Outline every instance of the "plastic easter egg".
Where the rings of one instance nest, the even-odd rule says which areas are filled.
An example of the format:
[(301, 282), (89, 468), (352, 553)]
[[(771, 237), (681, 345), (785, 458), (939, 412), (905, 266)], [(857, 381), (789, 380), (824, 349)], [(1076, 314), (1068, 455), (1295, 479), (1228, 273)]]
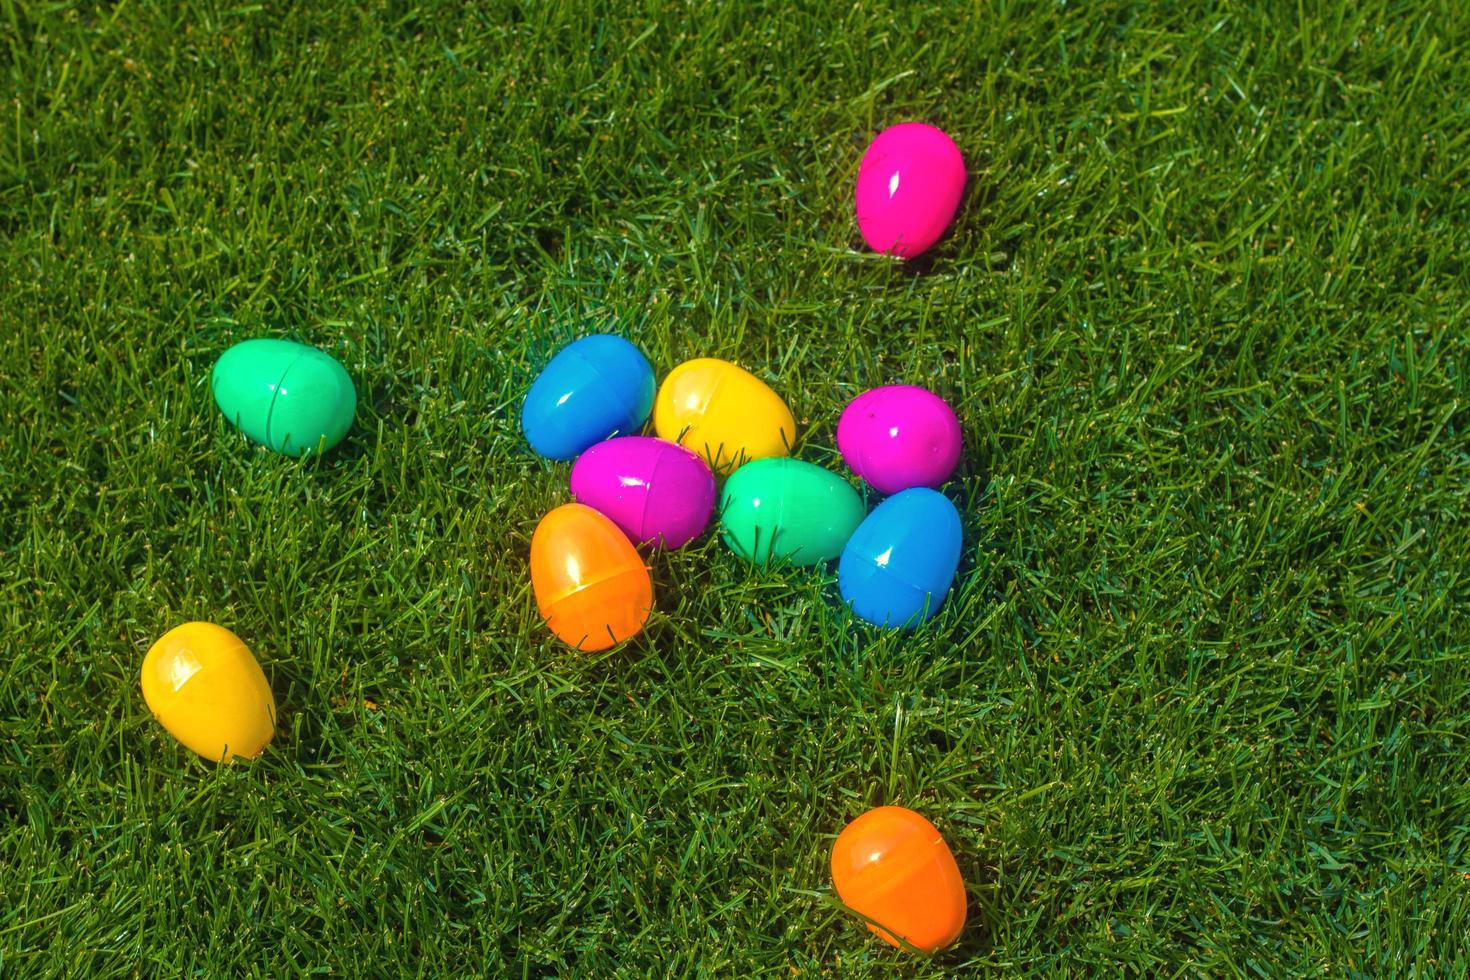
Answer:
[(650, 574), (629, 539), (610, 519), (588, 506), (573, 503), (557, 507), (542, 518), (533, 535), (530, 555), (532, 584), (540, 613), (557, 638), (578, 649), (589, 651), (604, 650), (639, 633), (649, 614), (653, 600)]
[(268, 683), (250, 649), (230, 630), (205, 622), (188, 622), (165, 633), (148, 651), (142, 664), (141, 684), (145, 701), (160, 724), (188, 748), (212, 762), (229, 761), (235, 757), (253, 758), (259, 755), (275, 733), (276, 705)]
[(957, 569), (962, 543), (961, 523), (955, 507), (944, 495), (927, 488), (910, 488), (888, 498), (872, 511), (848, 540), (839, 561), (839, 591), (860, 618), (879, 626), (915, 626), (933, 617), (944, 602)]
[(863, 501), (850, 484), (838, 475), (813, 464), (789, 458), (758, 459), (736, 470), (726, 483), (721, 499), (721, 518), (724, 540), (735, 553), (761, 564), (773, 558), (788, 560), (797, 565), (806, 565), (835, 559), (865, 516)]
[(217, 405), (228, 420), (251, 439), (281, 453), (294, 456), (329, 450), (343, 439), (353, 423), (356, 405), (356, 388), (344, 367), (333, 357), (313, 347), (282, 339), (256, 338), (234, 345), (219, 358), (212, 371), (211, 384)]
[(630, 436), (607, 440), (591, 447), (578, 458), (570, 473), (570, 488), (574, 499), (608, 516), (633, 542), (677, 550), (701, 534), (709, 523), (715, 499), (715, 479), (705, 459), (680, 445), (652, 437)]
[(789, 455), (797, 431), (794, 416), (780, 397), (758, 378), (734, 364), (719, 359), (703, 358), (686, 361), (670, 372), (659, 389), (654, 410), (654, 423), (658, 435), (704, 455), (716, 472), (724, 473), (751, 460)]
[(871, 810), (851, 822), (839, 835), (832, 851), (831, 866), (834, 886), (842, 903), (869, 919), (868, 928), (890, 945), (899, 946), (896, 936), (929, 954), (951, 945), (959, 936), (966, 922), (967, 902), (963, 880), (952, 852), (936, 828), (920, 814), (902, 807), (884, 806)]
[(962, 437), (959, 421), (946, 402), (926, 389), (904, 384), (871, 389), (855, 398), (842, 413), (836, 431), (837, 444), (846, 463), (856, 474), (881, 493), (892, 494), (911, 487), (937, 487), (950, 477), (961, 455)]
[(596, 443), (614, 435), (636, 433), (648, 418), (655, 392), (654, 374), (646, 358), (633, 344), (618, 336), (599, 334), (578, 339), (556, 354), (534, 381), (525, 398), (522, 410), (522, 428), (529, 443), (538, 454), (554, 460), (570, 460)]
[(965, 162), (953, 140), (941, 130), (923, 123), (905, 122), (885, 130), (872, 141), (861, 159), (855, 192), (855, 210), (859, 229), (866, 243), (876, 251), (909, 259), (924, 253), (940, 238), (955, 216), (966, 182)]

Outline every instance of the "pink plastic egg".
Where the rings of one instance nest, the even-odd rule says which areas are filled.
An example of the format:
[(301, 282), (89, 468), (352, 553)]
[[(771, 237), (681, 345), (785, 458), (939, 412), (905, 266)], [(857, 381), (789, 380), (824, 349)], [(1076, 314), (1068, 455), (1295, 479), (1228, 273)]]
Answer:
[(630, 436), (601, 441), (583, 452), (571, 469), (570, 488), (575, 500), (607, 515), (634, 543), (650, 543), (664, 548), (677, 549), (700, 535), (709, 523), (715, 499), (715, 479), (706, 461), (699, 455), (679, 445), (652, 437)]
[(953, 140), (944, 131), (924, 123), (908, 122), (889, 127), (877, 136), (863, 154), (856, 183), (855, 210), (860, 232), (871, 249), (907, 259), (916, 257), (932, 247), (953, 220), (967, 180), (963, 158)]
[(853, 400), (840, 416), (836, 434), (838, 447), (847, 465), (868, 484), (886, 495), (914, 487), (936, 488), (950, 477), (958, 462), (962, 446), (962, 434), (956, 415), (943, 399), (922, 387), (895, 385), (868, 390)]

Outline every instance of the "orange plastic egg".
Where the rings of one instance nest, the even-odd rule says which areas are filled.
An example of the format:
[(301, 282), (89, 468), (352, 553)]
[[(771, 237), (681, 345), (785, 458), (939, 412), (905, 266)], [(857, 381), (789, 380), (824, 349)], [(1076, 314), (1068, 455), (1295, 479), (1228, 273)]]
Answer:
[(604, 650), (639, 633), (652, 608), (652, 587), (649, 572), (629, 539), (608, 517), (582, 504), (566, 504), (548, 512), (537, 526), (531, 542), (531, 578), (539, 610), (557, 637), (575, 648), (590, 651)]
[(889, 944), (899, 946), (895, 935), (929, 954), (950, 945), (958, 938), (966, 919), (966, 895), (963, 881), (951, 851), (936, 828), (920, 814), (902, 807), (884, 806), (872, 810), (855, 819), (842, 831), (834, 845), (831, 862), (834, 886), (842, 902), (871, 921), (868, 928)]

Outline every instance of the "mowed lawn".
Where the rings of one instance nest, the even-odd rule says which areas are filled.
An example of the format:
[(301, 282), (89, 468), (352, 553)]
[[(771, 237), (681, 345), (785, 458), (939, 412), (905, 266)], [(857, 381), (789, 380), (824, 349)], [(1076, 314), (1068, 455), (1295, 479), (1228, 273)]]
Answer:
[[(826, 976), (944, 975), (1459, 976), (1470, 970), (1470, 15), (1463, 2), (1183, 3), (541, 3), (71, 4), (4, 1), (0, 24), (0, 975), (16, 976), (380, 974)], [(534, 457), (518, 429), (521, 397), (557, 347), (596, 330), (621, 333), (643, 348), (660, 376), (690, 356), (736, 359), (780, 391), (798, 416), (800, 457), (845, 472), (833, 442), (840, 409), (867, 386), (920, 382), (951, 400), (964, 424), (965, 460), (945, 491), (961, 510), (966, 538), (958, 581), (938, 619), (911, 634), (866, 628), (838, 604), (834, 569), (749, 568), (711, 533), (685, 552), (651, 557), (657, 608), (644, 634), (612, 652), (580, 654), (553, 640), (529, 594), (528, 541), (541, 514), (567, 499), (567, 467)], [(836, 832), (868, 806), (916, 807), (948, 838), (968, 884), (970, 920), (958, 946), (929, 961), (887, 949), (834, 904), (827, 863)], [(154, 723), (138, 688), (141, 657), (159, 634), (192, 618), (232, 628), (257, 652), (281, 707), (278, 735), (260, 762), (219, 768), (201, 761)], [(297, 338), (341, 358), (360, 387), (356, 427), (332, 455), (302, 462), (249, 445), (214, 408), (208, 371), (228, 345), (254, 336)], [(876, 130), (911, 118), (951, 131), (972, 174), (955, 230), (921, 261), (902, 266), (864, 250), (850, 211), (857, 160)]]

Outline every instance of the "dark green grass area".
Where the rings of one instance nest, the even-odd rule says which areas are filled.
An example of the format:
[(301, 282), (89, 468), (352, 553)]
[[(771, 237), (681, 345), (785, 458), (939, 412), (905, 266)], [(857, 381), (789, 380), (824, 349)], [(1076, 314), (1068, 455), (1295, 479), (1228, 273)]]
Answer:
[[(1470, 116), (1470, 9), (1460, 2), (842, 4), (304, 4), (0, 3), (0, 972), (8, 976), (388, 974), (889, 976), (981, 970), (1025, 974), (1460, 976), (1470, 970)], [(550, 638), (528, 592), (528, 541), (539, 515), (566, 499), (567, 468), (534, 458), (519, 435), (519, 399), (557, 346), (598, 329), (634, 338), (661, 375), (688, 356), (731, 357), (772, 383), (798, 415), (801, 457), (839, 468), (832, 434), (842, 405), (868, 385), (921, 382), (953, 400), (968, 440), (963, 469), (946, 489), (966, 524), (962, 571), (941, 616), (912, 635), (863, 628), (836, 603), (835, 572), (746, 568), (712, 534), (687, 552), (652, 559), (658, 608), (644, 635), (605, 655), (576, 654)], [(886, 949), (831, 903), (827, 856), (844, 822), (882, 802), (917, 807), (950, 839), (969, 887), (971, 919), (959, 945), (928, 963)], [(179, 746), (151, 719), (138, 685), (141, 656), (163, 631), (195, 617), (234, 629), (261, 658), (282, 710), (277, 738), (260, 763), (215, 769)], [(298, 338), (338, 355), (360, 385), (357, 427), (330, 457), (299, 462), (249, 446), (214, 409), (207, 372), (228, 345), (255, 335)], [(863, 251), (850, 211), (857, 159), (877, 128), (917, 117), (953, 133), (973, 174), (956, 229), (923, 262), (903, 267)]]

